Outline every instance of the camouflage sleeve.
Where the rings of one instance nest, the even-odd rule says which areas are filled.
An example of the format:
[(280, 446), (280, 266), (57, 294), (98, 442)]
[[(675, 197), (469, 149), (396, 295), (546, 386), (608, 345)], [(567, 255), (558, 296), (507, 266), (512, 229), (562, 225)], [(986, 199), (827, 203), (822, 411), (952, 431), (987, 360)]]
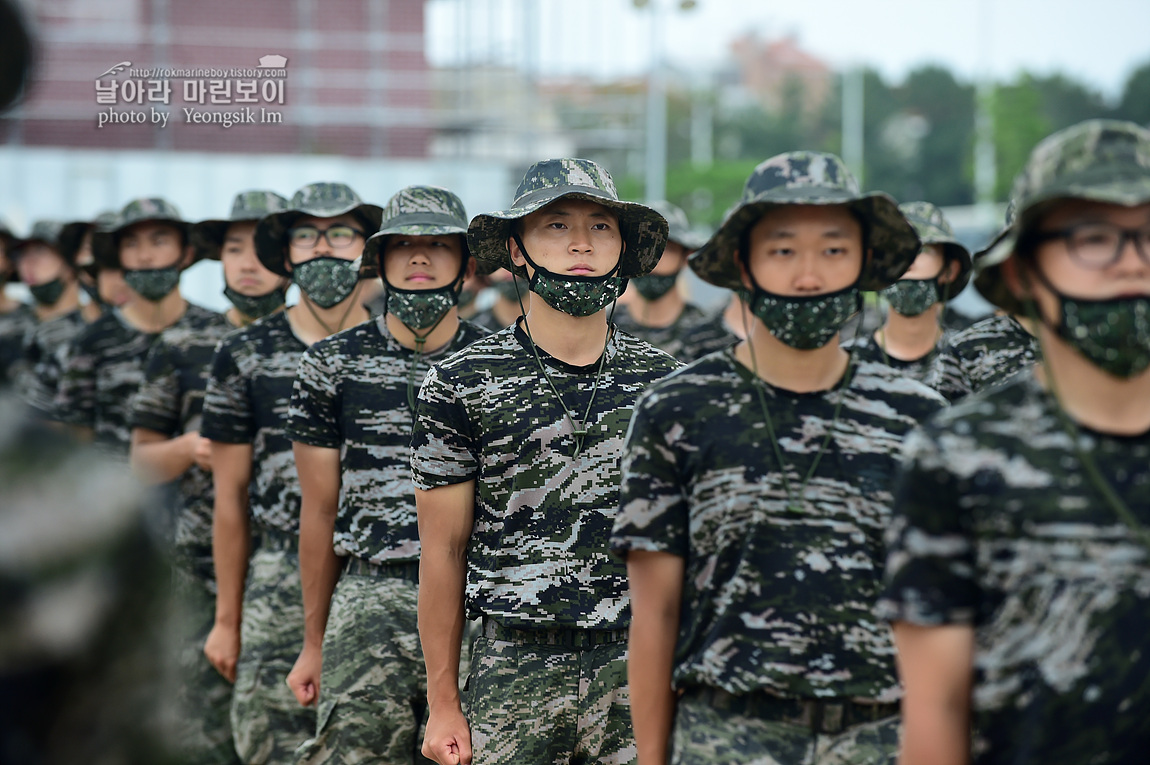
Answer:
[(688, 553), (688, 503), (676, 457), (677, 445), (671, 432), (681, 433), (682, 429), (658, 411), (651, 395), (644, 395), (638, 400), (628, 430), (623, 449), (620, 511), (616, 518), (610, 542), (611, 550), (623, 555), (630, 550), (667, 552), (686, 558)]
[(96, 413), (95, 406), (96, 378), (95, 357), (82, 336), (68, 350), (53, 404), (52, 416), (58, 421), (72, 425), (94, 428)]
[(932, 386), (952, 404), (961, 400), (973, 392), (973, 384), (960, 357), (953, 347), (946, 347), (938, 354), (934, 364)]
[(339, 374), (326, 359), (313, 347), (302, 354), (293, 388), (286, 434), (290, 440), (314, 446), (329, 448), (340, 448), (342, 437), (339, 416)]
[(886, 532), (886, 586), (877, 606), (878, 615), (887, 622), (904, 621), (920, 625), (973, 624), (979, 595), (976, 573), (975, 549), (970, 510), (961, 506), (962, 491), (950, 467), (956, 455), (948, 454), (939, 439), (920, 428), (908, 434), (904, 447), (905, 464), (897, 484), (892, 521)]
[(225, 339), (217, 349), (212, 362), (212, 367), (204, 402), (201, 435), (212, 440), (227, 443), (250, 443), (254, 439), (256, 430), (250, 399), (248, 380), (242, 373), (236, 362), (230, 346)]
[(156, 341), (149, 352), (144, 367), (144, 378), (131, 404), (129, 422), (130, 428), (142, 428), (171, 436), (177, 435), (180, 430), (180, 381), (173, 358), (174, 348), (162, 341)]
[(467, 410), (463, 402), (458, 399), (456, 388), (438, 366), (433, 366), (427, 374), (419, 393), (412, 442), (412, 473), (415, 487), (424, 490), (465, 482), (476, 476), (479, 469), (479, 456)]

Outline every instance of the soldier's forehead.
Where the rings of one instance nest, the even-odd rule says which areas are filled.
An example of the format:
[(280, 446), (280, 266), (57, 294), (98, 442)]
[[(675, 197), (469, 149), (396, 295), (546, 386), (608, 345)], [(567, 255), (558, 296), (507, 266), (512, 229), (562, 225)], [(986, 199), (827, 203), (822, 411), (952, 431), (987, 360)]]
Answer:
[(121, 237), (144, 234), (154, 233), (160, 230), (168, 230), (177, 233), (181, 230), (180, 225), (172, 221), (158, 220), (145, 220), (127, 226), (121, 233)]
[(297, 226), (304, 225), (317, 225), (321, 227), (332, 224), (343, 223), (357, 225), (359, 222), (355, 215), (349, 212), (337, 216), (325, 217), (319, 217), (306, 214), (297, 219), (293, 225)]
[(616, 220), (618, 216), (614, 210), (597, 202), (579, 198), (563, 197), (552, 202), (540, 209), (534, 214), (539, 215), (549, 214), (556, 215), (572, 214), (578, 212), (594, 215), (604, 215)]

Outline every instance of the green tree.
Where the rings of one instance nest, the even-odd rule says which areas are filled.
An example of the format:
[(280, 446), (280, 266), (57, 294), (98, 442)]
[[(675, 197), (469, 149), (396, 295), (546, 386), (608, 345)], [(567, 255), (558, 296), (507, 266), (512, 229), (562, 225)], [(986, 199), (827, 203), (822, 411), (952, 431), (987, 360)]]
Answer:
[(1150, 61), (1134, 70), (1127, 79), (1121, 99), (1114, 113), (1114, 117), (1133, 121), (1143, 125), (1150, 125)]
[(1021, 170), (1034, 146), (1052, 131), (1052, 123), (1044, 113), (1042, 92), (1032, 76), (1023, 72), (1013, 83), (1001, 85), (996, 89), (994, 101), (994, 112), (996, 160), (996, 198), (1007, 201), (1014, 177)]

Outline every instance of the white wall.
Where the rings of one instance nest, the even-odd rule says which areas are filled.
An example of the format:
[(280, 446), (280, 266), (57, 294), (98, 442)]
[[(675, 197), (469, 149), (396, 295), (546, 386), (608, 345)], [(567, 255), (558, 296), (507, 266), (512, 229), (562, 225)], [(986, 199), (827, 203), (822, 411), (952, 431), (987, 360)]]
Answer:
[[(89, 220), (104, 210), (119, 209), (131, 199), (148, 196), (162, 196), (175, 204), (188, 221), (228, 216), (234, 193), (249, 189), (269, 189), (289, 197), (299, 187), (319, 180), (348, 183), (366, 202), (382, 205), (398, 190), (413, 183), (445, 186), (460, 195), (470, 215), (506, 207), (518, 182), (501, 163), (452, 160), (387, 160), (316, 155), (250, 155), (177, 152), (89, 150), (0, 146), (0, 214), (18, 233), (26, 231), (34, 219)], [(222, 295), (223, 281), (218, 263), (206, 262), (192, 266), (180, 283), (185, 296), (202, 305), (222, 311), (228, 305)]]

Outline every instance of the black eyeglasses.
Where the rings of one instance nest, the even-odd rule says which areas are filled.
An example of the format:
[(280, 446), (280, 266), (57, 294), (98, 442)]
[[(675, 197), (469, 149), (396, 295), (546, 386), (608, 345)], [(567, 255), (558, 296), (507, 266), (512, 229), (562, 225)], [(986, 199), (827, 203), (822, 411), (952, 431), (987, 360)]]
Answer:
[(1132, 241), (1138, 254), (1144, 262), (1150, 265), (1150, 227), (1129, 229), (1107, 223), (1084, 223), (1057, 230), (1040, 232), (1033, 235), (1035, 243), (1061, 238), (1065, 242), (1069, 256), (1081, 266), (1092, 269), (1101, 270), (1116, 264), (1121, 258), (1127, 240)]
[(331, 247), (341, 249), (351, 246), (357, 237), (365, 237), (364, 233), (350, 226), (341, 224), (332, 226), (325, 230), (309, 225), (294, 227), (288, 230), (289, 241), (290, 245), (309, 249), (313, 248), (318, 244), (320, 236), (323, 236)]

